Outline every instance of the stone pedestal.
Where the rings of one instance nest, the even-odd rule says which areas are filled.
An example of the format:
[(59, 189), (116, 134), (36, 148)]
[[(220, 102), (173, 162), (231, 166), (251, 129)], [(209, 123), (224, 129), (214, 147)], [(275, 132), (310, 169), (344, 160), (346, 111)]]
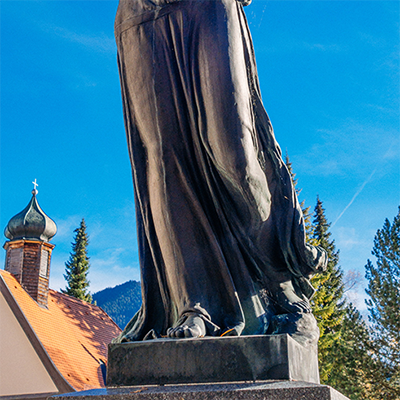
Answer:
[(267, 336), (254, 336), (190, 339), (162, 339), (109, 345), (109, 352), (107, 378), (107, 389), (98, 389), (50, 397), (53, 400), (306, 400), (349, 400), (329, 386), (319, 384), (318, 364), (316, 348), (305, 348), (286, 334)]
[(109, 345), (107, 373), (107, 386), (124, 386), (162, 384), (185, 384), (216, 382), (236, 382), (266, 380), (295, 380), (315, 383), (319, 383), (318, 361), (316, 348), (311, 347), (307, 348), (299, 344), (287, 334), (268, 335), (213, 338), (209, 337), (192, 339), (162, 339)]
[(99, 389), (55, 396), (49, 398), (52, 400), (344, 400), (348, 399), (335, 390), (328, 386), (303, 382), (277, 381), (235, 384), (234, 383), (226, 384), (189, 385), (159, 386), (157, 387), (145, 386)]

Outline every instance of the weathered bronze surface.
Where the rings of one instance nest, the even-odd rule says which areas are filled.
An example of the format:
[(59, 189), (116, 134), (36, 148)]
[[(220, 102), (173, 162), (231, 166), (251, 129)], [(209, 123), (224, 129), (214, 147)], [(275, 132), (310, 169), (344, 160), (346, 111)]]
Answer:
[[(308, 278), (325, 268), (326, 258), (324, 251), (306, 244), (302, 212), (261, 98), (252, 43), (242, 4), (234, 0), (120, 0), (115, 26), (126, 129), (134, 182), (139, 244), (143, 303), (141, 309), (115, 342), (134, 341), (164, 336), (189, 337), (296, 332), (298, 321), (304, 321), (303, 315), (310, 313), (309, 299), (314, 292)], [(309, 324), (310, 329), (317, 329), (315, 325)]]

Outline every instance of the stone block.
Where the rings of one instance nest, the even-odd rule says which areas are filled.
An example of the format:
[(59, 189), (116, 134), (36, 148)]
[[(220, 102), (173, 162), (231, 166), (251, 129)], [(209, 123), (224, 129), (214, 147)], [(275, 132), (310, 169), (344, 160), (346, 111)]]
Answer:
[(107, 373), (107, 386), (121, 386), (163, 384), (173, 384), (219, 382), (233, 382), (277, 379), (301, 381), (319, 383), (317, 351), (314, 347), (304, 347), (286, 334), (278, 335), (263, 335), (232, 337), (210, 337), (191, 339), (160, 339), (109, 345)]
[(112, 388), (92, 390), (54, 396), (49, 399), (54, 400), (346, 400), (347, 398), (329, 386), (302, 382), (278, 381), (265, 381), (267, 382), (246, 383), (214, 384), (196, 385), (152, 386), (142, 386), (118, 388)]

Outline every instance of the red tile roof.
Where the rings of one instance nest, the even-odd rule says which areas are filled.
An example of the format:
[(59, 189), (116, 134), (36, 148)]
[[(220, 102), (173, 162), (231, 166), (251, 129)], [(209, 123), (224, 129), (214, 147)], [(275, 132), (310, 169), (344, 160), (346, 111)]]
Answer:
[(99, 307), (49, 289), (48, 309), (39, 306), (22, 287), (12, 274), (1, 269), (0, 273), (11, 293), (51, 359), (58, 370), (73, 388), (78, 391), (94, 388), (104, 387), (104, 383), (101, 370), (100, 363), (107, 361), (107, 346), (111, 339), (119, 335), (120, 329), (104, 311)]

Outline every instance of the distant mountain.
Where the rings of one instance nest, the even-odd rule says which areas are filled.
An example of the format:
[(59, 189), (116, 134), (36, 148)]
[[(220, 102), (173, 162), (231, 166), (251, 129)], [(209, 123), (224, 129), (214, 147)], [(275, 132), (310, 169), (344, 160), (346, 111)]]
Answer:
[(103, 309), (115, 322), (123, 330), (127, 324), (139, 309), (142, 301), (141, 296), (141, 289), (140, 282), (134, 281), (131, 280), (120, 285), (118, 285), (112, 288), (107, 288), (92, 295), (93, 299), (93, 302), (96, 301), (97, 305)]

